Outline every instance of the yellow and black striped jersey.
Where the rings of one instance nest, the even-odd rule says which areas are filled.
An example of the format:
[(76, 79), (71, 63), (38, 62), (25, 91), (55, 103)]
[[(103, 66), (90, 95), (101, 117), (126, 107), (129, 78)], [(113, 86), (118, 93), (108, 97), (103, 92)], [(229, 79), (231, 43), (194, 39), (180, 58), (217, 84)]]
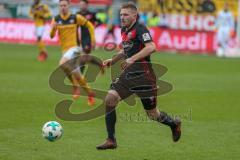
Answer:
[(50, 18), (51, 14), (51, 13), (47, 5), (43, 4), (36, 4), (38, 5), (33, 5), (31, 8), (29, 13), (30, 17), (32, 17), (34, 21), (36, 26), (43, 26), (45, 24), (46, 20)]
[(78, 46), (78, 26), (86, 26), (89, 30), (91, 38), (91, 40), (94, 44), (95, 40), (94, 31), (94, 26), (86, 19), (82, 16), (80, 15), (70, 14), (69, 12), (69, 14), (65, 16), (63, 15), (57, 15), (57, 16), (53, 18), (52, 23), (56, 24), (56, 26), (55, 27), (51, 29), (50, 36), (52, 39), (55, 35), (55, 32), (58, 31), (59, 38), (60, 40), (60, 44), (63, 52), (65, 52), (70, 48)]

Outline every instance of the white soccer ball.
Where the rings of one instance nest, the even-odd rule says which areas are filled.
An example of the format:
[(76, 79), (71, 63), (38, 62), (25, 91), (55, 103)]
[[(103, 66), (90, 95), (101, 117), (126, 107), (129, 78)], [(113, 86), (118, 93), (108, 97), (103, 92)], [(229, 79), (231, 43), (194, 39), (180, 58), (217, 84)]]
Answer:
[(50, 122), (45, 123), (42, 129), (42, 134), (44, 138), (52, 142), (56, 141), (57, 139), (61, 138), (61, 137), (63, 133), (63, 129), (61, 125), (59, 125), (61, 124), (55, 121), (48, 121)]

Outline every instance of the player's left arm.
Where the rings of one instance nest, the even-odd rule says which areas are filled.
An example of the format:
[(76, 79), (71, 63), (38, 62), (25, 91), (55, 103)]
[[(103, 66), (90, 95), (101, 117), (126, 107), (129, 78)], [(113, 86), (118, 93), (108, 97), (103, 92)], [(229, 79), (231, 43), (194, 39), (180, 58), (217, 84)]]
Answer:
[(76, 18), (77, 18), (77, 24), (83, 26), (87, 27), (89, 31), (92, 45), (94, 48), (95, 44), (95, 36), (94, 27), (92, 23), (87, 20), (87, 19), (82, 16), (78, 14)]

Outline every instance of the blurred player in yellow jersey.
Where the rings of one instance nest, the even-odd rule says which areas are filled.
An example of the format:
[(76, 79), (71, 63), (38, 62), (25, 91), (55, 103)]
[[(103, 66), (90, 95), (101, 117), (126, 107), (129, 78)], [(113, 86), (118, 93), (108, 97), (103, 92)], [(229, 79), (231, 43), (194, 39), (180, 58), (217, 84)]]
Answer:
[(47, 5), (43, 4), (40, 3), (40, 0), (34, 0), (34, 2), (32, 6), (31, 7), (29, 15), (32, 17), (35, 23), (36, 29), (35, 33), (37, 38), (37, 42), (40, 54), (39, 53), (38, 59), (39, 61), (43, 61), (47, 59), (48, 55), (46, 51), (45, 45), (42, 39), (44, 32), (44, 28), (46, 20), (48, 20), (50, 18), (51, 14), (49, 10)]
[(80, 91), (79, 86), (80, 86), (87, 91), (88, 95), (88, 103), (89, 105), (93, 105), (95, 101), (94, 98), (94, 94), (90, 88), (87, 84), (86, 80), (84, 78), (81, 74), (79, 69), (76, 69), (72, 72), (68, 65), (63, 65), (70, 60), (80, 55), (82, 52), (81, 48), (78, 47), (78, 43), (77, 30), (78, 26), (83, 26), (87, 27), (90, 33), (91, 40), (92, 46), (95, 46), (95, 42), (94, 27), (89, 21), (82, 16), (80, 15), (71, 14), (69, 11), (69, 7), (70, 3), (69, 0), (59, 0), (59, 2), (60, 14), (53, 18), (51, 25), (51, 29), (50, 36), (52, 39), (55, 35), (56, 31), (58, 31), (58, 33), (60, 41), (60, 45), (62, 49), (63, 54), (61, 58), (59, 63), (73, 85), (73, 98), (76, 99), (80, 96)]

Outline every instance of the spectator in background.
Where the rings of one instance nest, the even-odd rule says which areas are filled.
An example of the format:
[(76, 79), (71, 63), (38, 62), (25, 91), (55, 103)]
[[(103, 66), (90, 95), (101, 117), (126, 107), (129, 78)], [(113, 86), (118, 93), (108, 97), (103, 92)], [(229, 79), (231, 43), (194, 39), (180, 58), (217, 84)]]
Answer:
[(214, 13), (216, 9), (215, 3), (211, 0), (204, 0), (201, 6), (201, 12), (204, 13)]
[(154, 27), (159, 26), (160, 20), (158, 15), (155, 11), (153, 15), (154, 16), (149, 17), (148, 22), (148, 26), (150, 27)]
[(225, 3), (224, 6), (223, 10), (220, 11), (217, 17), (216, 22), (217, 40), (218, 45), (217, 48), (217, 56), (222, 57), (226, 55), (226, 50), (228, 46), (229, 38), (230, 40), (231, 35), (233, 35), (234, 31), (234, 19), (233, 15), (230, 10), (229, 12), (229, 7), (227, 3)]
[(169, 26), (169, 21), (167, 15), (164, 13), (160, 15), (159, 20), (159, 27), (164, 28), (168, 28)]
[(144, 25), (147, 25), (148, 17), (146, 12), (140, 12), (139, 15), (139, 22)]
[(12, 17), (11, 13), (10, 12), (6, 7), (5, 4), (0, 4), (0, 17), (7, 18)]
[(107, 15), (104, 10), (99, 10), (98, 14), (97, 12), (96, 15), (97, 19), (98, 19), (103, 23), (107, 23)]

